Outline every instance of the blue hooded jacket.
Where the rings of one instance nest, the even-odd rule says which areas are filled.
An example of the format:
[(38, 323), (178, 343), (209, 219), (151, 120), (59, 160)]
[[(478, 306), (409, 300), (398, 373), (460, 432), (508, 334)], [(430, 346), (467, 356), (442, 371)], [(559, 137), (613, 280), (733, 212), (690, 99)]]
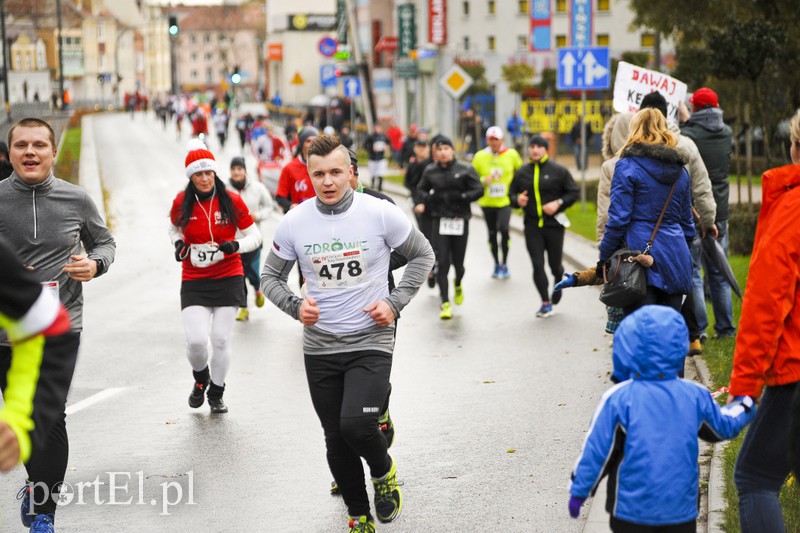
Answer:
[(570, 492), (573, 496), (585, 498), (594, 493), (603, 477), (609, 476), (606, 510), (616, 518), (637, 524), (656, 526), (684, 523), (696, 519), (698, 486), (698, 432), (707, 431), (722, 440), (735, 437), (755, 415), (752, 400), (746, 397), (721, 409), (703, 386), (676, 377), (688, 350), (688, 330), (679, 312), (665, 306), (648, 305), (627, 316), (616, 331), (614, 342), (614, 360), (616, 371), (627, 372), (629, 379), (609, 389), (603, 396), (595, 412), (579, 458), (573, 471)]
[(624, 149), (615, 167), (611, 185), (611, 193), (606, 230), (600, 245), (600, 260), (605, 261), (626, 242), (630, 248), (643, 251), (651, 235), (673, 183), (678, 182), (650, 251), (654, 259), (654, 265), (647, 269), (647, 284), (670, 294), (688, 294), (692, 285), (692, 271), (691, 258), (688, 244), (696, 234), (691, 209), (691, 186), (688, 174), (683, 166), (685, 162), (678, 151), (665, 145), (635, 143)]

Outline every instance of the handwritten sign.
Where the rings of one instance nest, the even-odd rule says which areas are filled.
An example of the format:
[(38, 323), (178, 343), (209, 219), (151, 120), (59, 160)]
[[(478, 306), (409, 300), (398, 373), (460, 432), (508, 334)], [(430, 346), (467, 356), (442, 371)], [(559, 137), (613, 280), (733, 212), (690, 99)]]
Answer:
[(643, 96), (658, 90), (667, 100), (668, 114), (667, 118), (669, 122), (677, 122), (679, 102), (685, 100), (688, 88), (686, 84), (665, 74), (633, 65), (625, 62), (619, 62), (615, 81), (613, 97), (613, 109), (618, 112), (634, 112), (639, 110)]

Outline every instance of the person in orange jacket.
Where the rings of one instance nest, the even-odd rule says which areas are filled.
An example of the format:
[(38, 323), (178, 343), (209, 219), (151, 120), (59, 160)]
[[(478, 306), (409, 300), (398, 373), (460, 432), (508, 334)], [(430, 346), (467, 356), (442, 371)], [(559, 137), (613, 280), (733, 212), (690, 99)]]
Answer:
[[(790, 418), (800, 416), (791, 409), (793, 395), (800, 392), (800, 250), (800, 110), (791, 121), (791, 155), (793, 164), (769, 170), (762, 175), (762, 206), (759, 215), (740, 321), (729, 388), (730, 398), (747, 395), (760, 399), (760, 408), (745, 438), (737, 460), (734, 478), (739, 496), (739, 509), (743, 533), (767, 531), (779, 533), (786, 531), (778, 495), (790, 472), (790, 439), (795, 441), (792, 447), (796, 449), (798, 436), (790, 437)], [(798, 420), (793, 422), (794, 432), (798, 431)]]

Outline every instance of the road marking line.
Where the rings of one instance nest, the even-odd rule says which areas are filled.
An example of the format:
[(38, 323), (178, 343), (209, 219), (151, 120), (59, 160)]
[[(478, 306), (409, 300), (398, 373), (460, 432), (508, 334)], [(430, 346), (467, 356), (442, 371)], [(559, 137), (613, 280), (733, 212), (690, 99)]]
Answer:
[(119, 387), (113, 388), (106, 389), (67, 407), (65, 411), (66, 415), (71, 415), (105, 400), (125, 389), (124, 387)]

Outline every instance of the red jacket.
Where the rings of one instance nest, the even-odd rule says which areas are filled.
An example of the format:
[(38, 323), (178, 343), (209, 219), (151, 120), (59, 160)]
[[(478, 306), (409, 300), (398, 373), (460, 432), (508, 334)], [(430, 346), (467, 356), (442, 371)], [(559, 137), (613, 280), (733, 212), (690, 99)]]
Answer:
[(316, 197), (316, 195), (308, 173), (306, 164), (299, 156), (291, 160), (283, 169), (277, 185), (276, 196), (289, 198), (292, 204), (299, 204), (305, 200)]
[(776, 386), (800, 381), (800, 165), (789, 165), (764, 172), (762, 183), (762, 201), (737, 337), (729, 393), (737, 396), (742, 395), (761, 396), (763, 385)]

